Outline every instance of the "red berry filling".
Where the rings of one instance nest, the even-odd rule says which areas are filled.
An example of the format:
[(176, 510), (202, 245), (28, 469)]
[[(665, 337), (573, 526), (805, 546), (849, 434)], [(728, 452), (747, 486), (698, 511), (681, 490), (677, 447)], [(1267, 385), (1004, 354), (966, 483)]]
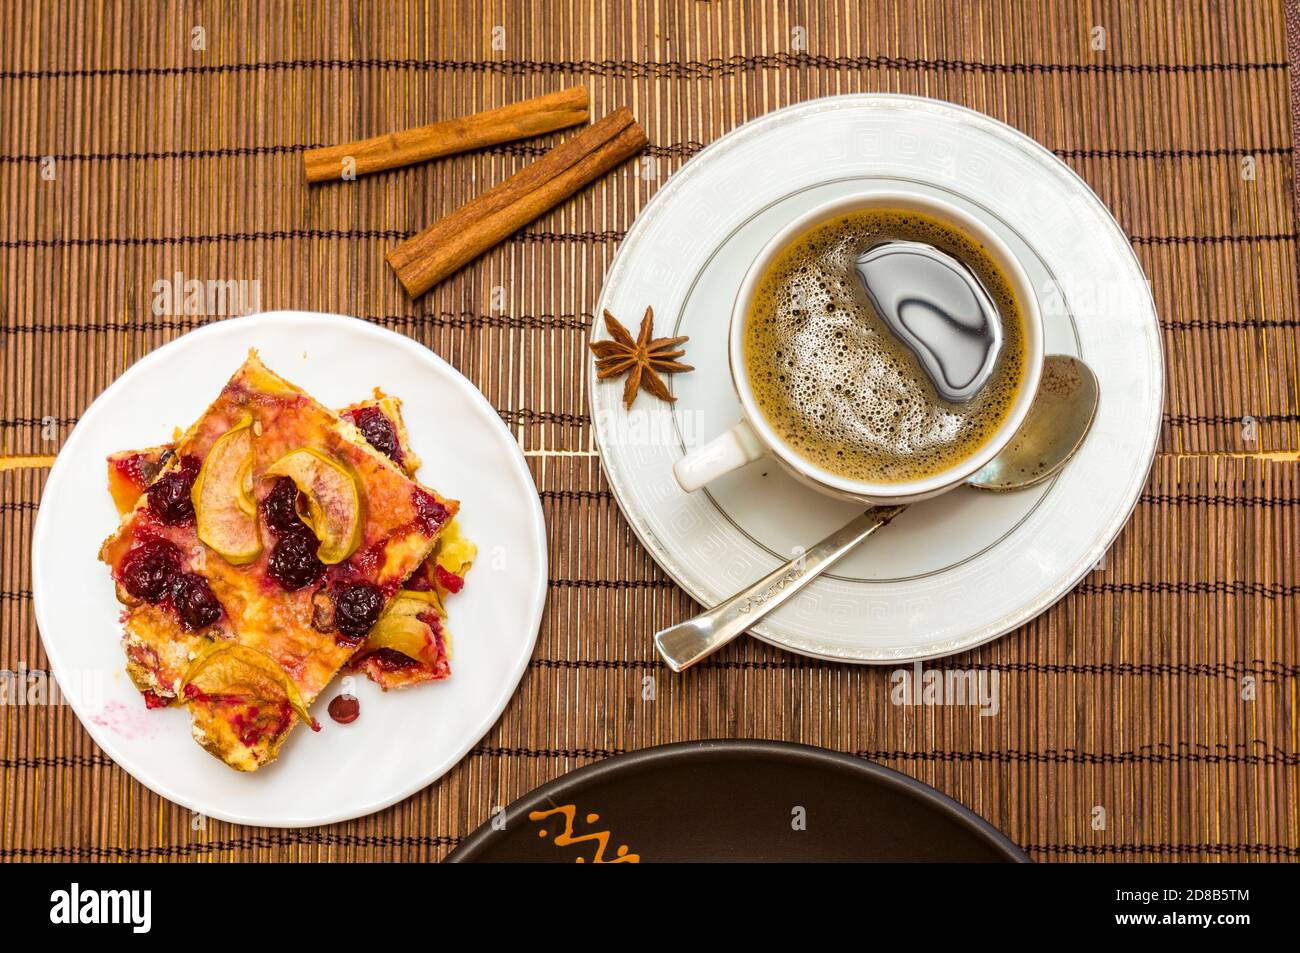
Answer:
[(175, 578), (171, 587), (172, 601), (184, 627), (189, 630), (197, 630), (213, 624), (222, 616), (223, 608), (204, 577), (193, 573), (180, 573)]
[(367, 660), (373, 659), (380, 669), (387, 671), (398, 671), (414, 667), (420, 664), (418, 660), (404, 654), (392, 648), (385, 647), (376, 650), (368, 655)]
[(254, 747), (264, 738), (274, 738), (286, 733), (293, 718), (293, 711), (288, 702), (272, 703), (270, 711), (264, 711), (258, 706), (245, 706), (243, 711), (237, 710), (230, 715), (230, 722), (245, 747)]
[(449, 514), (447, 508), (430, 494), (419, 487), (414, 487), (412, 491), (412, 502), (417, 514), (417, 521), (423, 530), (430, 535), (437, 531), (448, 518)]
[(297, 513), (297, 503), (299, 492), (293, 480), (287, 477), (280, 477), (276, 482), (262, 504), (264, 517), (267, 525), (275, 535), (279, 536), (306, 528)]
[(147, 492), (151, 510), (166, 525), (182, 525), (193, 521), (195, 516), (191, 493), (199, 468), (198, 460), (187, 456), (178, 469), (164, 475), (148, 486)]
[(464, 578), (449, 571), (440, 565), (436, 565), (434, 570), (438, 583), (451, 594), (458, 593), (464, 587)]
[(428, 612), (420, 615), (420, 619), (428, 625), (439, 640), (443, 638), (443, 630), (440, 616), (435, 612)]
[(319, 580), (325, 574), (325, 567), (318, 557), (319, 542), (307, 527), (299, 523), (299, 529), (282, 533), (268, 557), (267, 572), (284, 590), (293, 592)]
[(358, 583), (338, 589), (335, 594), (335, 609), (334, 620), (335, 628), (343, 635), (354, 640), (359, 640), (365, 637), (378, 619), (384, 604), (384, 596), (378, 587), (365, 583)]
[(372, 578), (376, 576), (383, 564), (386, 551), (387, 539), (384, 538), (367, 547), (361, 549), (352, 555), (345, 565), (355, 575), (368, 578)]
[(120, 568), (121, 584), (132, 597), (151, 603), (157, 603), (165, 599), (175, 578), (181, 571), (182, 555), (179, 549), (171, 543), (160, 539), (149, 539), (130, 550), (122, 560)]
[(377, 407), (365, 407), (350, 411), (348, 415), (374, 449), (400, 464), (402, 455), (396, 431), (390, 419)]
[(401, 588), (414, 591), (428, 591), (431, 587), (428, 577), (422, 567), (402, 584)]

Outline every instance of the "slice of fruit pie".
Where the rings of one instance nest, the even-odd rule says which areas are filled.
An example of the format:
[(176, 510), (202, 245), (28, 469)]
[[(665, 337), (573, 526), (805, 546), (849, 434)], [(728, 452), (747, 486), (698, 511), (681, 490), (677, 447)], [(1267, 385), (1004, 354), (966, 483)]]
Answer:
[[(430, 556), (403, 585), (348, 666), (362, 672), (386, 690), (449, 678), (452, 643), (444, 599), (460, 591), (478, 550), (460, 531), (457, 517), (446, 524)], [(341, 409), (338, 414), (355, 425), (367, 442), (414, 476), (422, 463), (410, 446), (399, 399), (376, 389), (372, 398)], [(176, 452), (173, 443), (118, 453), (108, 457), (108, 487), (120, 514), (129, 513)], [(168, 673), (174, 677), (203, 646), (205, 638), (191, 630), (162, 648), (177, 660)], [(168, 699), (155, 691), (156, 669), (129, 662), (129, 671), (151, 705), (167, 705)]]
[[(429, 558), (459, 505), (414, 481), (395, 461), (372, 446), (356, 423), (331, 411), (270, 370), (252, 353), (197, 422), (155, 460), (113, 461), (110, 472), (140, 471), (146, 488), (99, 554), (112, 570), (123, 612), (128, 672), (154, 706), (180, 701), (189, 708), (195, 740), (232, 767), (250, 771), (274, 760), (296, 721), (312, 722), (306, 708), (361, 648), (402, 587)], [(119, 505), (126, 493), (110, 482)]]

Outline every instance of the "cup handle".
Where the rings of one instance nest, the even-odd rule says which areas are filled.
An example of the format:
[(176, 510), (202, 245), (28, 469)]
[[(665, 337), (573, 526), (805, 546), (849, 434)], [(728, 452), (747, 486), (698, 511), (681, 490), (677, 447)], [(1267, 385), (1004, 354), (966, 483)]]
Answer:
[(677, 461), (673, 467), (674, 476), (683, 490), (689, 493), (699, 489), (722, 475), (764, 456), (766, 449), (748, 422), (742, 419), (730, 429), (702, 446), (695, 449)]

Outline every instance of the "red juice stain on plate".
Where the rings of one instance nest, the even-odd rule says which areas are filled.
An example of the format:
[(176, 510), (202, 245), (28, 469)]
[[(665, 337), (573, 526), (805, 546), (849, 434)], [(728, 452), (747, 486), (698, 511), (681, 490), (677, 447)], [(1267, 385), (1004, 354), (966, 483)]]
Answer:
[(346, 694), (340, 694), (330, 701), (328, 708), (328, 713), (333, 720), (341, 724), (349, 724), (358, 718), (360, 709), (359, 702), (356, 697)]

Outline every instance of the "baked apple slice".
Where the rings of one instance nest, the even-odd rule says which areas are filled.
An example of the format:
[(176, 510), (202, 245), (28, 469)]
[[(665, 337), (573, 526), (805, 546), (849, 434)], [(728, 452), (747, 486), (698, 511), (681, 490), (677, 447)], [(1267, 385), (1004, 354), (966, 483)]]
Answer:
[(297, 685), (273, 659), (257, 649), (232, 641), (222, 641), (211, 644), (201, 651), (191, 664), (182, 681), (181, 694), (189, 699), (199, 694), (250, 703), (259, 701), (273, 703), (285, 702), (304, 723), (311, 725), (315, 723), (304, 703)]
[(381, 649), (390, 649), (417, 661), (429, 661), (429, 649), (434, 645), (430, 625), (420, 616), (437, 611), (436, 594), (426, 591), (400, 590), (366, 637), (365, 651), (377, 651)]
[(341, 563), (351, 555), (360, 544), (362, 523), (361, 500), (356, 479), (345, 465), (331, 456), (310, 448), (303, 448), (290, 452), (274, 462), (266, 471), (268, 476), (282, 476), (291, 479), (306, 500), (306, 511), (298, 514), (316, 536), (320, 544), (317, 557), (325, 566)]
[(255, 560), (263, 550), (256, 519), (256, 509), (251, 496), (252, 437), (252, 417), (246, 417), (216, 440), (205, 458), (193, 485), (192, 494), (199, 538), (232, 565), (245, 565)]

